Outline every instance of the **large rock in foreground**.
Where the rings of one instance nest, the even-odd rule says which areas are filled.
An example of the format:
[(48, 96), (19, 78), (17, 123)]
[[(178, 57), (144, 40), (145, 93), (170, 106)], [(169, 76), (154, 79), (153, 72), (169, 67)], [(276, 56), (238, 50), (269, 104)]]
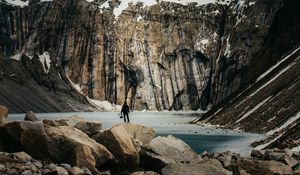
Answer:
[(96, 140), (96, 141), (102, 144), (111, 151), (118, 161), (119, 168), (124, 169), (124, 168), (128, 169), (133, 170), (139, 166), (139, 155), (137, 150), (136, 150), (134, 142), (132, 137), (128, 133), (124, 126), (122, 125), (116, 125), (118, 126), (114, 126), (110, 129), (108, 129), (92, 137)]
[(155, 130), (152, 128), (147, 127), (140, 125), (128, 123), (124, 123), (120, 125), (123, 126), (128, 133), (133, 139), (137, 139), (144, 145), (150, 142), (155, 136)]
[(143, 166), (148, 170), (157, 171), (155, 172), (160, 172), (162, 168), (168, 164), (187, 163), (197, 163), (201, 160), (200, 156), (198, 156), (196, 152), (191, 149), (188, 145), (181, 140), (176, 138), (177, 137), (171, 136), (163, 137), (159, 136), (150, 141), (149, 144), (145, 145), (142, 150), (141, 153), (141, 160), (142, 166)]
[[(90, 138), (86, 134), (79, 130), (73, 127), (69, 126), (61, 126), (55, 127), (47, 126), (45, 128), (51, 139), (51, 143), (49, 143), (50, 145), (53, 149), (49, 149), (49, 154), (53, 157), (57, 159), (57, 160), (62, 159), (61, 162), (65, 158), (69, 156), (72, 151), (79, 145), (85, 145), (90, 148), (92, 154), (85, 154), (88, 155), (92, 155), (96, 161), (96, 166), (99, 167), (104, 164), (113, 161), (114, 159), (113, 155), (102, 145), (98, 143), (94, 140)], [(94, 159), (91, 157), (86, 157), (86, 159)]]
[(74, 127), (82, 131), (88, 135), (91, 136), (99, 132), (102, 128), (102, 124), (99, 122), (84, 121), (80, 121), (82, 122), (77, 123)]
[[(55, 127), (47, 125), (44, 125), (41, 121), (35, 122), (21, 121), (23, 122), (15, 122), (9, 123), (4, 127), (1, 128), (0, 136), (4, 136), (8, 139), (2, 139), (2, 143), (3, 147), (9, 149), (4, 151), (17, 151), (24, 150), (28, 153), (34, 157), (44, 160), (50, 159), (56, 162), (65, 163), (77, 163), (82, 166), (82, 161), (89, 160), (96, 160), (94, 161), (86, 161), (85, 167), (87, 163), (89, 163), (88, 167), (100, 167), (105, 164), (108, 164), (114, 161), (113, 155), (102, 145), (98, 143), (94, 140), (90, 138), (86, 134), (79, 130), (71, 126), (59, 126)], [(77, 155), (72, 155), (75, 149), (79, 149), (80, 148), (88, 154), (82, 154), (79, 160)], [(72, 158), (77, 159), (72, 161)], [(73, 165), (77, 166), (76, 164)]]

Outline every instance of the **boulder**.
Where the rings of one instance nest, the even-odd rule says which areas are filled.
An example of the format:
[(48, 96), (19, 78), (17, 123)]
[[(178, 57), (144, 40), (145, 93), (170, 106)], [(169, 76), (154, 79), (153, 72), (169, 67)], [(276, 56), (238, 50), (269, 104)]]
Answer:
[(138, 151), (137, 151), (133, 142), (133, 139), (128, 133), (123, 125), (117, 125), (98, 134), (93, 136), (93, 137), (97, 142), (102, 144), (108, 148), (110, 152), (111, 151), (118, 161), (118, 164), (121, 168), (133, 170), (138, 167), (139, 163), (139, 156)]
[(32, 156), (40, 159), (49, 158), (48, 150), (54, 148), (49, 147), (48, 143), (50, 143), (51, 139), (47, 133), (42, 122), (40, 121), (36, 122), (23, 121), (19, 122), (12, 122), (7, 124), (6, 126), (6, 130), (9, 136), (13, 138), (14, 139), (6, 139), (6, 145), (11, 145), (9, 146), (16, 145), (14, 146), (16, 150), (9, 150), (12, 151), (20, 151), (16, 149), (22, 149), (26, 152)]
[(28, 113), (26, 114), (24, 119), (25, 121), (29, 121), (34, 122), (39, 121), (38, 117), (31, 111), (28, 111), (30, 112), (26, 112)]
[(56, 126), (73, 126), (73, 127), (77, 124), (81, 122), (83, 122), (86, 120), (82, 117), (80, 117), (76, 115), (72, 115), (74, 116), (71, 116), (64, 118), (56, 120), (46, 120), (48, 119), (43, 120), (43, 122), (45, 125)]
[(68, 171), (70, 175), (83, 175), (84, 173), (84, 171), (78, 167), (70, 167), (72, 168), (68, 168), (67, 171)]
[(15, 153), (11, 153), (12, 156), (16, 159), (23, 162), (27, 162), (33, 159), (32, 158), (32, 157), (26, 153), (24, 152), (17, 152)]
[(287, 154), (286, 154), (279, 160), (282, 162), (290, 166), (290, 167), (294, 167), (295, 165), (299, 164), (298, 160), (297, 160), (293, 157)]
[(7, 122), (8, 112), (8, 108), (4, 106), (0, 106), (0, 124), (8, 123)]
[(101, 123), (97, 122), (81, 121), (74, 126), (74, 127), (82, 131), (88, 135), (91, 136), (97, 133), (99, 133), (99, 130), (103, 129), (102, 128), (102, 127)]
[(262, 160), (263, 159), (265, 154), (265, 150), (252, 150), (250, 155), (252, 158), (261, 159)]
[(285, 153), (279, 152), (269, 152), (266, 156), (267, 160), (276, 160), (277, 161), (282, 159), (285, 155)]
[(229, 171), (223, 168), (220, 162), (214, 159), (210, 159), (212, 160), (203, 161), (197, 164), (191, 163), (193, 164), (183, 164), (179, 163), (166, 165), (162, 170), (162, 175), (187, 175), (231, 175), (233, 174)]
[(95, 159), (97, 167), (110, 162), (114, 160), (113, 155), (102, 145), (98, 143), (87, 135), (81, 131), (73, 127), (69, 126), (59, 126), (55, 127), (47, 125), (44, 126), (42, 121), (34, 122), (22, 121), (20, 122), (13, 122), (6, 124), (6, 128), (7, 134), (13, 139), (5, 139), (6, 142), (15, 141), (11, 143), (4, 143), (7, 145), (20, 145), (19, 149), (24, 150), (32, 156), (38, 158), (42, 160), (49, 159), (57, 162), (61, 162), (66, 163), (70, 161), (69, 159), (72, 152), (77, 148), (81, 146), (86, 151), (88, 146), (92, 154), (84, 154), (86, 157), (84, 159), (88, 160)]
[(163, 137), (159, 136), (150, 141), (149, 144), (145, 145), (142, 149), (141, 154), (140, 152), (141, 158), (141, 162), (142, 166), (149, 170), (157, 172), (160, 172), (162, 168), (168, 164), (185, 163), (197, 163), (201, 160), (200, 156), (198, 156), (196, 152), (191, 149), (188, 145), (181, 140), (176, 138), (177, 137), (171, 136)]
[(121, 124), (129, 134), (132, 138), (137, 139), (144, 145), (150, 142), (155, 136), (155, 130), (153, 128), (149, 128), (141, 125), (139, 125), (128, 123), (125, 123)]
[(96, 162), (96, 161), (92, 153), (92, 152), (91, 148), (86, 145), (79, 145), (74, 148), (71, 158), (70, 156), (70, 161), (72, 165), (75, 165), (79, 167), (86, 167), (90, 169), (91, 170), (95, 170)]
[(58, 175), (69, 175), (68, 171), (64, 168), (60, 166), (57, 166), (55, 169), (54, 173), (56, 173)]
[(68, 117), (58, 120), (56, 120), (60, 125), (65, 126), (74, 126), (80, 122), (84, 121), (86, 120), (82, 117), (76, 116), (78, 115), (74, 115), (69, 117)]
[[(97, 167), (102, 165), (113, 161), (114, 160), (114, 156), (102, 145), (98, 143), (94, 140), (90, 138), (86, 134), (79, 130), (71, 126), (60, 126), (56, 127), (48, 126), (44, 128), (46, 129), (46, 131), (50, 137), (51, 141), (48, 146), (52, 148), (53, 149), (49, 149), (49, 153), (51, 157), (55, 158), (56, 160), (65, 161), (65, 159), (69, 157), (70, 153), (77, 147), (78, 150), (82, 149), (88, 151), (86, 152), (90, 151), (85, 147), (87, 146), (89, 147), (92, 154), (85, 154), (91, 156), (91, 155), (94, 157), (85, 157), (85, 159), (90, 160), (95, 159)], [(79, 149), (78, 145), (82, 145), (80, 149)], [(75, 163), (74, 166), (78, 166)]]
[(259, 175), (275, 175), (273, 174), (282, 175), (289, 175), (293, 174), (291, 167), (280, 162), (272, 160), (269, 161), (253, 160), (245, 158), (245, 159), (240, 160), (237, 162), (237, 166), (245, 171), (245, 173)]

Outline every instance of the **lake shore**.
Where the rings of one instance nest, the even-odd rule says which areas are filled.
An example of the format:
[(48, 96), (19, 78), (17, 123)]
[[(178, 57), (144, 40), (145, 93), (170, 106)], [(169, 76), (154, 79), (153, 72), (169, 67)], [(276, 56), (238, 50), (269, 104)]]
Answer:
[(228, 151), (224, 152), (214, 152), (210, 153), (205, 151), (200, 154), (196, 153), (193, 149), (182, 140), (170, 135), (166, 136), (156, 136), (155, 131), (153, 128), (131, 123), (121, 123), (108, 128), (103, 129), (100, 122), (90, 121), (78, 116), (73, 116), (60, 119), (47, 119), (41, 120), (34, 113), (30, 112), (25, 115), (25, 121), (21, 120), (2, 123), (0, 129), (0, 172), (6, 174), (74, 174), (103, 174), (156, 175), (160, 174), (165, 175), (203, 174), (234, 175), (243, 174), (247, 173), (251, 175), (264, 174), (291, 174), (299, 173), (300, 161), (300, 155), (299, 151), (285, 150), (273, 149), (275, 150), (252, 150), (250, 156), (245, 157), (237, 153)]

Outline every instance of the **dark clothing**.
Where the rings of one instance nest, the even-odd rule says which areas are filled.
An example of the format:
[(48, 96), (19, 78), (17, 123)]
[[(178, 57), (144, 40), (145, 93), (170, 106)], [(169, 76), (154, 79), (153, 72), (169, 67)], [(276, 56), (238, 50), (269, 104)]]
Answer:
[(121, 114), (122, 114), (124, 118), (124, 122), (126, 122), (126, 118), (128, 123), (129, 121), (129, 115), (128, 114), (130, 113), (129, 106), (126, 104), (125, 103), (122, 107)]
[(126, 118), (127, 120), (128, 124), (130, 122), (129, 119), (129, 114), (127, 113), (123, 113), (124, 122), (126, 123)]

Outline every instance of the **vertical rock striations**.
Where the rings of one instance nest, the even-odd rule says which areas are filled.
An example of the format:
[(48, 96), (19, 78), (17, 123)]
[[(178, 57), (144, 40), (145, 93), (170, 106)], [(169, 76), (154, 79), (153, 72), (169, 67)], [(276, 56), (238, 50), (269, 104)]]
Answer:
[[(259, 58), (269, 54), (261, 51), (266, 49), (266, 41), (274, 36), (269, 29), (282, 6), (292, 0), (256, 1), (245, 0), (233, 1), (227, 5), (217, 3), (207, 4), (202, 6), (192, 3), (185, 5), (163, 1), (151, 6), (144, 6), (143, 3), (131, 4), (118, 16), (114, 16), (114, 9), (118, 8), (120, 1), (113, 1), (106, 7), (82, 0), (72, 0), (63, 1), (55, 0), (51, 2), (37, 2), (31, 1), (30, 5), (22, 8), (12, 6), (2, 2), (0, 6), (0, 23), (1, 27), (0, 38), (0, 52), (6, 56), (20, 52), (30, 54), (41, 54), (46, 51), (50, 52), (52, 59), (58, 57), (64, 70), (73, 83), (79, 86), (81, 93), (91, 98), (102, 100), (107, 100), (112, 103), (121, 104), (125, 100), (130, 103), (132, 109), (172, 110), (205, 109), (210, 105), (216, 105), (252, 81), (269, 66), (274, 62), (274, 57)], [(263, 63), (269, 64), (256, 64), (258, 58)], [(281, 49), (289, 50), (290, 46)], [(284, 52), (279, 51), (277, 56)]]

